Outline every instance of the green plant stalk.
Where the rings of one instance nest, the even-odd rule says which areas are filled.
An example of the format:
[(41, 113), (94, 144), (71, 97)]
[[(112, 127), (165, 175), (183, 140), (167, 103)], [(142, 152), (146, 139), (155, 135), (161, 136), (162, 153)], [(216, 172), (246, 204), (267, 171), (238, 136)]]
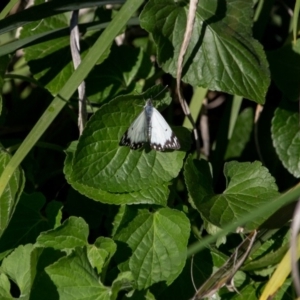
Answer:
[(296, 43), (297, 37), (298, 27), (298, 23), (300, 7), (300, 0), (297, 0), (295, 4), (295, 6), (294, 11), (292, 24), (293, 28), (293, 42)]
[(46, 1), (43, 3), (36, 6), (32, 6), (26, 9), (15, 14), (9, 16), (0, 21), (0, 35), (9, 31), (15, 30), (18, 28), (35, 21), (39, 21), (45, 18), (54, 16), (55, 15), (75, 10), (81, 10), (79, 9), (101, 6), (108, 4), (121, 4), (126, 0), (76, 0), (78, 1), (70, 0), (66, 0), (62, 1)]
[(232, 136), (232, 135), (236, 122), (240, 109), (242, 102), (243, 97), (235, 95), (233, 97), (233, 102), (232, 104), (230, 117), (228, 133), (228, 140), (230, 140)]
[(65, 105), (67, 100), (73, 95), (77, 88), (100, 58), (106, 51), (113, 41), (113, 40), (121, 31), (132, 16), (143, 2), (143, 0), (127, 0), (120, 10), (95, 43), (74, 73), (71, 76), (64, 86), (57, 95), (30, 132), (12, 158), (1, 175), (0, 180), (0, 198), (5, 190), (5, 188), (16, 169), (41, 136), (52, 122)]
[(9, 2), (3, 10), (1, 11), (0, 16), (0, 20), (6, 17), (6, 16), (11, 10), (19, 1), (20, 0), (10, 0)]
[(43, 87), (36, 79), (30, 77), (17, 74), (11, 74), (13, 73), (4, 75), (4, 79), (12, 79), (21, 80), (25, 82), (28, 82), (36, 85), (40, 87), (40, 88), (44, 88)]
[(283, 206), (296, 200), (300, 195), (300, 182), (296, 187), (282, 194), (273, 200), (266, 203), (260, 207), (256, 208), (250, 213), (244, 216), (237, 221), (227, 225), (220, 231), (213, 236), (209, 236), (204, 238), (198, 242), (193, 244), (188, 248), (187, 255), (189, 257), (205, 248), (209, 246), (209, 244), (215, 242), (219, 238), (226, 235), (231, 232), (235, 231), (237, 227), (241, 227), (245, 224), (249, 222), (253, 222), (257, 218), (262, 217), (270, 212), (270, 210), (275, 212), (276, 211)]
[(257, 4), (258, 2), (257, 7), (255, 11), (253, 19), (255, 23), (259, 18), (260, 13), (261, 14), (263, 6), (263, 1), (265, 0), (258, 0), (257, 2)]
[[(21, 39), (17, 39), (9, 43), (0, 46), (0, 56), (4, 56), (4, 55), (12, 53), (19, 49), (23, 49), (30, 46), (39, 44), (40, 43), (61, 37), (68, 36), (70, 31), (69, 26), (64, 28), (54, 29), (27, 37)], [(98, 30), (105, 29), (110, 22), (101, 23), (97, 22), (93, 22), (81, 24), (79, 24), (79, 28), (80, 32), (84, 33), (90, 31), (94, 31)], [(127, 22), (127, 24), (132, 25), (139, 25), (139, 20), (136, 16)]]
[[(207, 93), (207, 89), (199, 87), (196, 87), (194, 91), (194, 93), (189, 106), (192, 118), (196, 122), (201, 110), (202, 104), (205, 97)], [(183, 126), (187, 128), (192, 129), (192, 125), (187, 117), (185, 117), (183, 124)]]

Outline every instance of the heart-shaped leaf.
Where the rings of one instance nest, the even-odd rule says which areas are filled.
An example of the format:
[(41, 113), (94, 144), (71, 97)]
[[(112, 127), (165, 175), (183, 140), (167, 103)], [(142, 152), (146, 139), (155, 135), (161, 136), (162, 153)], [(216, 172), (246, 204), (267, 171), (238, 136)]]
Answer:
[[(270, 82), (270, 78), (267, 61), (261, 45), (251, 36), (252, 12), (253, 2), (246, 0), (235, 0), (217, 1), (205, 0), (199, 1), (191, 38), (185, 55), (183, 73), (183, 80), (191, 84), (206, 87), (212, 90), (218, 90), (245, 97), (260, 103), (264, 103), (265, 95)], [(158, 60), (165, 71), (175, 76), (179, 51), (182, 43), (188, 15), (188, 2), (184, 1), (164, 0), (150, 0), (145, 6), (140, 17), (142, 27), (151, 32), (158, 47)]]
[(152, 214), (146, 210), (139, 211), (137, 215), (125, 226), (122, 226), (114, 239), (127, 243), (132, 251), (132, 255), (129, 260), (129, 267), (133, 274), (138, 289), (144, 289), (159, 281), (166, 281), (167, 285), (171, 284), (180, 273), (185, 265), (186, 257), (186, 248), (190, 232), (190, 226), (187, 217), (182, 213), (176, 210), (165, 208), (159, 210)]
[[(257, 207), (275, 198), (278, 194), (274, 178), (271, 176), (266, 168), (262, 166), (260, 162), (246, 163), (241, 163), (234, 161), (225, 164), (224, 169), (224, 174), (226, 178), (226, 188), (222, 194), (214, 194), (212, 187), (212, 180), (207, 161), (194, 161), (189, 157), (186, 163), (184, 173), (186, 183), (189, 191), (191, 204), (196, 207), (202, 216), (204, 218), (218, 227), (222, 227), (229, 223), (239, 220), (245, 215), (253, 210)], [(256, 228), (266, 220), (273, 212), (270, 210), (270, 214), (265, 216), (245, 225), (246, 229), (251, 230)]]
[(29, 297), (34, 274), (31, 270), (32, 265), (34, 264), (31, 258), (31, 253), (34, 247), (31, 243), (24, 246), (20, 246), (14, 250), (11, 254), (4, 259), (1, 266), (1, 270), (13, 280), (18, 286), (23, 297)]
[[(169, 193), (168, 186), (170, 181), (177, 176), (181, 168), (185, 154), (184, 149), (177, 151), (170, 151), (162, 152), (150, 150), (146, 142), (144, 149), (132, 150), (128, 147), (124, 146), (119, 146), (120, 139), (131, 123), (137, 116), (143, 108), (144, 100), (140, 100), (144, 97), (140, 95), (138, 96), (122, 96), (101, 107), (89, 121), (79, 141), (73, 158), (65, 161), (73, 165), (65, 169), (70, 183), (80, 192), (102, 202), (118, 204), (139, 203), (153, 203), (160, 204), (165, 203)], [(175, 130), (178, 137), (183, 139), (182, 148), (185, 148), (190, 135), (188, 131), (182, 128), (178, 130)], [(157, 94), (157, 87), (146, 92), (146, 96)]]
[(88, 260), (84, 249), (78, 249), (69, 256), (61, 258), (59, 261), (48, 267), (46, 269), (47, 274), (49, 275), (56, 286), (60, 297), (60, 299), (72, 300), (81, 299), (110, 300), (110, 289), (106, 287), (100, 282), (96, 273), (93, 269)]

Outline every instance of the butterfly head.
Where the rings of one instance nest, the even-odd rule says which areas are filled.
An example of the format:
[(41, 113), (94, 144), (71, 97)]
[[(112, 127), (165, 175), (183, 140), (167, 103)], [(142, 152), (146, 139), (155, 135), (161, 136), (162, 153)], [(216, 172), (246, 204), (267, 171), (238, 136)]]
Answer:
[(151, 106), (153, 106), (152, 100), (150, 97), (149, 100), (148, 98), (144, 107)]

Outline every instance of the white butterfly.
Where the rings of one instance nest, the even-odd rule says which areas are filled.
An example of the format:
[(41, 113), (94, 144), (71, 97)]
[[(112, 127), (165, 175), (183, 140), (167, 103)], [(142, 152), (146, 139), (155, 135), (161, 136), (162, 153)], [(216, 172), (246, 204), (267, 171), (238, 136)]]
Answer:
[(179, 149), (180, 145), (179, 141), (170, 127), (163, 117), (159, 112), (153, 105), (151, 99), (148, 99), (145, 106), (143, 111), (140, 114), (133, 122), (123, 136), (120, 141), (120, 145), (128, 146), (132, 149), (137, 149), (143, 146), (144, 142), (149, 142), (152, 149), (160, 151), (164, 151), (166, 149)]

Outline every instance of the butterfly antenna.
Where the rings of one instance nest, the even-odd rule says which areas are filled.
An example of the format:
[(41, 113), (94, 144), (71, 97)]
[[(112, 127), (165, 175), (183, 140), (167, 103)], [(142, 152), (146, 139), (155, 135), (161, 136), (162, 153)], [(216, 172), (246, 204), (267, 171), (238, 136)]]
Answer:
[[(166, 85), (157, 95), (152, 98), (151, 96), (151, 100), (152, 99), (157, 97), (162, 93), (168, 88), (168, 85)], [(139, 95), (143, 95), (140, 93), (135, 89), (135, 91), (134, 89), (135, 93), (137, 93)]]
[(166, 85), (157, 95), (152, 98), (155, 98), (157, 97), (164, 92), (168, 87), (168, 85)]

